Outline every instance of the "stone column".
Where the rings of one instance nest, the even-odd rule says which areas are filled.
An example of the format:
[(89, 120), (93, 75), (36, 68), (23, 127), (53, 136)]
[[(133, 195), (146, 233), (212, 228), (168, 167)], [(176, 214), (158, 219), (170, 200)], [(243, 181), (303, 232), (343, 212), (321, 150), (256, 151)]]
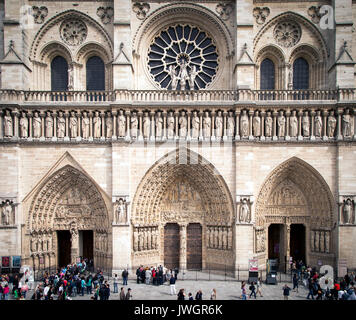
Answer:
[(186, 140), (189, 141), (191, 140), (191, 123), (190, 118), (191, 120), (190, 115), (191, 114), (187, 109), (187, 135)]
[(76, 263), (76, 258), (79, 257), (79, 233), (77, 229), (75, 230), (71, 230), (71, 263)]
[(298, 140), (303, 140), (302, 131), (302, 119), (303, 113), (301, 109), (299, 112), (298, 110), (298, 115), (299, 119), (298, 124)]
[(155, 111), (151, 111), (150, 113), (151, 117), (151, 126), (150, 139), (151, 141), (155, 141)]
[(199, 112), (200, 121), (199, 136), (198, 140), (202, 141), (204, 139), (203, 134), (203, 112)]
[(130, 111), (127, 111), (125, 112), (126, 116), (126, 135), (125, 139), (126, 141), (130, 141)]
[[(286, 240), (285, 245), (286, 243), (285, 254), (287, 258), (287, 263), (289, 262), (290, 252), (290, 236), (291, 224), (289, 223), (288, 222), (285, 226), (286, 235), (285, 233), (286, 238), (285, 238)], [(288, 266), (286, 266), (287, 268), (288, 270)]]
[(327, 122), (328, 112), (327, 110), (323, 110), (322, 112), (323, 118), (323, 140), (327, 140), (328, 139), (327, 134)]
[(81, 111), (79, 110), (76, 111), (77, 117), (77, 122), (78, 120), (77, 125), (78, 123), (77, 130), (77, 141), (81, 141), (82, 137), (82, 133), (81, 135), (82, 129), (81, 131), (82, 122)]
[(310, 114), (311, 116), (311, 125), (310, 140), (314, 140), (316, 139), (315, 134), (315, 125), (314, 121), (316, 113), (315, 110), (311, 110)]
[(117, 117), (117, 111), (112, 111), (113, 121), (113, 125), (112, 140), (117, 140), (117, 120), (116, 115)]
[(93, 115), (91, 111), (88, 112), (89, 122), (89, 139), (87, 140), (92, 141), (93, 141), (93, 124), (92, 117)]
[(68, 121), (69, 117), (68, 111), (65, 111), (64, 115), (65, 121), (65, 132), (64, 141), (68, 141), (70, 140), (69, 135)]
[(249, 119), (249, 140), (254, 140), (253, 131), (253, 122), (254, 110), (250, 110), (248, 111)]
[(175, 118), (175, 139), (179, 139), (179, 122), (178, 124), (179, 118), (179, 112), (174, 112)]
[(343, 111), (342, 109), (339, 109), (335, 112), (337, 112), (337, 140), (341, 140), (343, 139), (342, 130), (341, 132), (342, 126), (342, 116), (341, 118)]
[(3, 120), (3, 111), (0, 111), (0, 139), (3, 139), (4, 138), (4, 134), (3, 127), (4, 127)]
[(104, 141), (106, 140), (105, 123), (105, 111), (101, 111), (100, 113), (101, 119), (101, 131), (100, 140)]
[(223, 141), (227, 141), (227, 114), (228, 114), (225, 110), (223, 113), (223, 131), (222, 133), (223, 137)]
[(241, 112), (240, 110), (236, 110), (235, 115), (236, 113), (235, 124), (236, 129), (235, 127), (236, 132), (235, 139), (236, 140), (240, 140), (239, 129), (240, 119), (239, 121), (239, 116)]
[(52, 141), (57, 141), (57, 112), (55, 111), (53, 111), (53, 134)]
[(286, 135), (285, 139), (286, 141), (290, 140), (290, 117), (291, 113), (289, 109), (288, 108), (285, 114), (286, 114)]
[(273, 136), (272, 140), (278, 140), (277, 133), (277, 117), (278, 113), (277, 111), (273, 111)]
[(139, 125), (138, 128), (138, 141), (142, 141), (144, 140), (143, 135), (143, 127), (142, 125), (143, 121), (142, 122), (143, 113), (144, 112), (141, 111), (137, 112), (137, 113)]
[(187, 264), (187, 252), (186, 254), (187, 248), (187, 224), (181, 224), (179, 225), (180, 229), (180, 251), (179, 268), (181, 271), (186, 270)]
[(261, 116), (261, 135), (260, 139), (261, 141), (265, 141), (264, 129), (265, 123), (265, 114), (266, 114), (264, 110), (262, 110), (260, 114)]
[(211, 128), (210, 139), (211, 141), (215, 141), (215, 119), (214, 115), (215, 113), (216, 112), (212, 111), (211, 116)]
[(41, 119), (41, 132), (40, 141), (45, 141), (45, 116), (46, 116), (44, 112), (42, 110), (39, 115)]
[(32, 123), (32, 119), (33, 115), (31, 111), (28, 112), (29, 124), (29, 133), (28, 140), (31, 141), (32, 141), (33, 131)]
[(163, 118), (163, 126), (162, 139), (164, 142), (167, 138), (166, 139), (167, 133), (167, 128), (166, 130), (167, 120), (167, 112), (164, 111), (162, 114)]
[[(353, 111), (353, 116), (354, 114), (353, 119), (353, 123), (354, 129), (353, 127), (354, 132), (353, 139), (356, 140), (356, 108), (354, 108)], [(356, 208), (356, 205), (355, 206)]]
[(13, 136), (16, 139), (20, 138), (19, 137), (19, 118), (18, 120), (19, 113), (17, 109), (12, 112), (13, 114), (14, 123)]

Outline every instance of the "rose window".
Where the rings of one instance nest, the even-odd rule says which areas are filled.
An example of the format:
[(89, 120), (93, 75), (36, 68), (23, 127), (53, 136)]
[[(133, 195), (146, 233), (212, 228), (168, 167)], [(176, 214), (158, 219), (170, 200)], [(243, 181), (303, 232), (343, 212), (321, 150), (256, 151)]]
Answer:
[(63, 41), (70, 45), (78, 45), (80, 44), (86, 39), (87, 35), (87, 28), (85, 24), (85, 23), (80, 20), (72, 19), (63, 22), (60, 28), (60, 34)]
[(290, 21), (286, 22), (282, 22), (277, 25), (274, 30), (274, 36), (277, 43), (284, 47), (291, 47), (298, 43), (301, 37), (301, 29), (300, 27), (297, 23)]
[(207, 33), (194, 26), (186, 25), (176, 25), (168, 28), (160, 32), (160, 34), (153, 39), (148, 52), (148, 67), (150, 75), (160, 88), (174, 90), (197, 90), (207, 88), (214, 79), (218, 69), (219, 57), (217, 48), (212, 39)]

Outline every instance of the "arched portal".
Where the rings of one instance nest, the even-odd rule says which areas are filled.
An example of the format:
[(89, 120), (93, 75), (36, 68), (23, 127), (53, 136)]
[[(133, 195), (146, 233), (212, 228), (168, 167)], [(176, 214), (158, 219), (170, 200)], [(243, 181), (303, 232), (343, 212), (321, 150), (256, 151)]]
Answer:
[(256, 204), (255, 247), (255, 252), (258, 256), (260, 265), (264, 265), (268, 258), (278, 259), (284, 270), (288, 264), (290, 256), (294, 259), (305, 259), (304, 262), (311, 265), (317, 265), (321, 260), (323, 264), (334, 265), (336, 248), (334, 241), (335, 237), (334, 228), (337, 218), (332, 194), (326, 182), (317, 171), (308, 164), (300, 159), (294, 157), (278, 166), (268, 177), (260, 190)]
[[(194, 269), (198, 268), (223, 269), (233, 266), (232, 235), (233, 207), (232, 197), (224, 180), (211, 163), (208, 162), (198, 154), (188, 149), (180, 148), (168, 154), (155, 163), (142, 179), (134, 198), (132, 210), (133, 242), (132, 265), (164, 264), (165, 259), (173, 264), (179, 262), (179, 267), (184, 269), (188, 266)], [(174, 237), (179, 238), (179, 246), (174, 246)], [(171, 248), (166, 243), (172, 243)], [(200, 231), (201, 237), (196, 233)]]
[(24, 248), (24, 263), (32, 265), (35, 269), (52, 269), (63, 264), (76, 262), (78, 258), (92, 258), (95, 267), (104, 268), (111, 266), (111, 234), (108, 201), (104, 199), (103, 193), (85, 173), (70, 165), (66, 165), (55, 172), (41, 184), (31, 198), (28, 213), (26, 227), (27, 247)]

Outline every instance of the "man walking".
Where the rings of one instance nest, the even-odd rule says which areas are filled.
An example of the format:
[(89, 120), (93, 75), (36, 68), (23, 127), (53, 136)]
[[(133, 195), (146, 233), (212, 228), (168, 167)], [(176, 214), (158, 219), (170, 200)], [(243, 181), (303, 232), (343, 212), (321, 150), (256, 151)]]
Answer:
[(114, 293), (118, 293), (118, 276), (116, 273), (114, 276), (113, 283), (114, 289)]
[(291, 288), (290, 289), (286, 283), (285, 286), (284, 285), (283, 290), (284, 300), (288, 300), (289, 296), (289, 295)]
[(120, 300), (124, 300), (127, 298), (125, 296), (124, 287), (121, 287), (120, 296)]
[(122, 272), (123, 281), (123, 285), (127, 285), (127, 281), (129, 273), (128, 273), (127, 269), (123, 269), (125, 270)]
[(171, 277), (170, 280), (170, 294), (173, 295), (173, 294), (176, 295), (176, 291), (175, 284), (176, 280), (175, 277)]
[(297, 273), (294, 273), (293, 278), (293, 290), (294, 292), (296, 288), (296, 292), (298, 293), (298, 288), (299, 276), (298, 278)]
[(256, 300), (256, 295), (255, 288), (256, 290), (254, 283), (255, 282), (252, 282), (249, 288), (251, 292), (250, 293), (249, 298), (250, 296), (250, 299), (253, 294)]

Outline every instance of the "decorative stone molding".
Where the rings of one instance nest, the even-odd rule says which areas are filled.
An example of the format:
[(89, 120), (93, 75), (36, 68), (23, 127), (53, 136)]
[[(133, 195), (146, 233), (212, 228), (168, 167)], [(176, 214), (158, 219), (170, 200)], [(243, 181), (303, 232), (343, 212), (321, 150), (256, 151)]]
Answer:
[(111, 7), (99, 7), (97, 10), (97, 16), (100, 17), (101, 21), (105, 24), (111, 23), (114, 15), (114, 9)]
[(298, 23), (295, 22), (291, 20), (287, 20), (289, 21), (283, 21), (278, 23), (273, 32), (274, 36), (276, 42), (283, 47), (289, 48), (295, 46), (299, 41), (301, 37), (301, 28)]
[(86, 24), (82, 21), (83, 20), (70, 18), (71, 19), (64, 20), (61, 25), (60, 28), (60, 35), (62, 40), (66, 43), (71, 46), (75, 46), (79, 45), (83, 43), (87, 36), (88, 30)]
[(265, 228), (256, 228), (255, 231), (255, 252), (258, 253), (265, 252), (266, 248), (266, 233)]
[(270, 13), (270, 9), (267, 7), (257, 7), (253, 9), (253, 15), (256, 19), (256, 22), (261, 25), (262, 24), (265, 22)]
[(136, 14), (136, 17), (141, 20), (145, 19), (147, 14), (150, 9), (150, 5), (148, 3), (142, 2), (134, 2), (132, 6), (133, 12), (137, 13)]
[(39, 7), (35, 6), (32, 6), (32, 14), (34, 18), (34, 22), (38, 24), (42, 24), (47, 16), (48, 15), (48, 11), (47, 7), (43, 6)]
[(320, 12), (321, 5), (317, 6), (313, 6), (309, 7), (308, 11), (307, 12), (309, 16), (310, 16), (313, 23), (317, 24), (319, 23), (322, 16), (323, 16)]
[(310, 233), (310, 248), (311, 252), (328, 253), (330, 253), (330, 239), (331, 239), (329, 230), (311, 230)]
[(232, 227), (230, 226), (207, 226), (207, 249), (228, 250), (232, 250)]
[(220, 18), (224, 20), (228, 20), (229, 19), (231, 14), (233, 11), (233, 5), (230, 3), (220, 3), (218, 4), (217, 4), (215, 9), (218, 14), (219, 14)]
[(356, 195), (340, 195), (339, 198), (339, 223), (343, 225), (348, 225), (353, 224), (351, 225), (356, 225)]
[(158, 250), (159, 246), (159, 227), (156, 225), (148, 225), (146, 226), (134, 226), (133, 229), (133, 250), (135, 253), (138, 252)]
[(247, 223), (247, 224), (251, 223), (252, 219), (252, 205), (254, 201), (254, 197), (250, 195), (237, 195), (236, 198), (236, 206), (237, 210), (236, 217), (236, 223), (242, 224)]

